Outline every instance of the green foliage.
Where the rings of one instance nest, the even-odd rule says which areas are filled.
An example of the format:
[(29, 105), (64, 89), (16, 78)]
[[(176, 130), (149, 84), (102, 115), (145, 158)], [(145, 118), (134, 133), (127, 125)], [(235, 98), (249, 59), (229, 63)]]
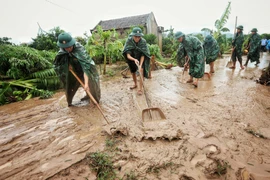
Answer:
[(135, 173), (136, 172), (132, 171), (128, 173), (125, 173), (124, 178), (123, 176), (123, 180), (138, 180), (139, 179)]
[(142, 37), (146, 40), (146, 42), (151, 45), (153, 44), (157, 44), (157, 36), (153, 34), (147, 34)]
[(261, 33), (261, 38), (263, 38), (270, 39), (270, 34), (264, 33), (262, 35)]
[(77, 36), (76, 38), (75, 36), (76, 42), (78, 42), (83, 46), (85, 46), (87, 43), (87, 38), (82, 38), (84, 37)]
[(178, 48), (179, 44), (174, 38), (174, 30), (171, 26), (170, 29), (164, 31), (168, 32), (167, 34), (163, 33), (162, 42), (162, 52), (164, 53), (165, 57), (174, 57), (176, 53), (176, 49)]
[(202, 43), (204, 40), (204, 38), (202, 34), (200, 33), (196, 34), (192, 34), (190, 35), (197, 37)]
[(40, 96), (42, 98), (48, 98), (52, 96), (53, 94), (54, 93), (47, 90), (39, 89), (35, 88), (37, 87), (31, 83), (31, 80), (14, 80), (8, 82), (0, 81), (0, 105), (2, 105), (13, 102), (25, 100), (29, 99), (32, 97)]
[(226, 174), (227, 173), (227, 169), (232, 167), (228, 164), (228, 162), (221, 160), (216, 160), (217, 166), (217, 168), (215, 172), (217, 174), (220, 176)]
[(62, 30), (58, 27), (56, 27), (52, 29), (48, 32), (45, 32), (38, 34), (36, 38), (32, 38), (33, 42), (28, 46), (38, 50), (49, 50), (57, 52), (59, 49), (57, 45), (57, 41), (59, 34), (60, 34), (65, 31), (63, 30)]
[(244, 35), (244, 41), (243, 45), (242, 50), (245, 50), (248, 45), (249, 37), (250, 39), (251, 34), (247, 34), (249, 35)]
[(147, 44), (150, 51), (150, 55), (154, 55), (156, 58), (161, 59), (162, 57), (159, 46), (156, 44), (151, 44), (153, 45)]
[(1, 46), (0, 47), (0, 72), (2, 75), (6, 75), (14, 79), (25, 78), (29, 76), (29, 74), (42, 70), (47, 69), (52, 67), (52, 63), (56, 54), (57, 53), (53, 53), (44, 51), (39, 51), (28, 47), (18, 46), (7, 45), (3, 45)]
[(43, 70), (30, 74), (31, 79), (30, 79), (27, 81), (32, 83), (32, 84), (37, 86), (38, 88), (52, 90), (56, 90), (62, 87), (61, 86), (60, 80), (55, 71), (54, 68), (49, 68), (51, 69), (47, 69)]
[(0, 45), (6, 44), (13, 45), (13, 44), (14, 43), (10, 42), (11, 38), (5, 37), (1, 38), (0, 39)]
[(86, 156), (87, 161), (89, 162), (89, 166), (97, 173), (97, 179), (100, 180), (113, 180), (116, 178), (116, 174), (113, 169), (113, 164), (111, 158), (108, 154), (100, 152), (95, 152), (93, 153), (88, 153)]
[(224, 27), (228, 21), (231, 10), (231, 2), (228, 2), (228, 4), (225, 10), (220, 18), (216, 20), (214, 25), (215, 25), (216, 30), (210, 30), (209, 28), (205, 28), (201, 29), (201, 31), (208, 32), (213, 35), (213, 36), (217, 41), (219, 45), (221, 53), (228, 51), (228, 50), (230, 47), (227, 42), (226, 37), (222, 32), (229, 32), (230, 30), (226, 27)]
[(97, 32), (93, 32), (91, 37), (89, 38), (88, 43), (86, 47), (87, 51), (89, 52), (91, 57), (95, 60), (96, 63), (100, 63), (97, 60), (103, 59), (103, 75), (107, 74), (106, 73), (106, 65), (109, 60), (110, 64), (120, 58), (123, 59), (122, 53), (123, 45), (122, 41), (118, 41), (118, 35), (115, 30), (111, 31), (103, 31), (102, 27), (98, 25), (97, 30)]
[(23, 46), (1, 45), (0, 48), (0, 72), (2, 76), (9, 76), (9, 78), (15, 80), (9, 80), (8, 82), (0, 81), (0, 105), (13, 102), (29, 99), (32, 97), (40, 96), (40, 98), (48, 98), (52, 96), (53, 92), (48, 90), (55, 90), (61, 87), (60, 81), (55, 72), (53, 68), (53, 61), (56, 54), (48, 51), (39, 51), (35, 49), (28, 47)]

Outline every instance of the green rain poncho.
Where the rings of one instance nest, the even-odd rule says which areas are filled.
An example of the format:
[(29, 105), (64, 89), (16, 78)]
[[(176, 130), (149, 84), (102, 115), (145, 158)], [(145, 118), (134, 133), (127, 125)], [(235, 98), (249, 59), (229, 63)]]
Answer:
[(132, 52), (132, 56), (134, 56), (140, 60), (139, 57), (143, 56), (145, 57), (144, 62), (144, 77), (148, 78), (150, 65), (150, 52), (148, 47), (147, 44), (146, 40), (143, 38), (137, 43), (136, 44), (132, 37), (133, 36), (129, 36), (127, 40), (126, 41), (123, 51), (123, 54), (126, 60), (126, 61), (130, 61), (127, 58), (127, 52)]
[[(244, 37), (242, 32), (240, 32), (236, 34), (232, 42), (232, 46), (236, 49), (234, 49), (235, 56), (239, 58), (240, 59), (242, 55), (242, 46), (244, 42)], [(236, 59), (234, 58), (233, 60), (235, 61)]]
[(247, 58), (251, 60), (251, 62), (256, 62), (254, 61), (258, 62), (260, 57), (260, 52), (261, 38), (259, 34), (255, 33), (250, 36), (249, 43), (250, 44), (249, 51), (247, 57)]
[(80, 85), (80, 84), (77, 80), (69, 70), (69, 64), (71, 65), (73, 70), (82, 81), (84, 82), (84, 76), (83, 78), (84, 73), (88, 76), (90, 92), (97, 102), (99, 102), (100, 98), (100, 88), (99, 75), (95, 66), (94, 62), (88, 54), (85, 49), (81, 44), (77, 42), (74, 46), (73, 52), (69, 53), (67, 52), (61, 48), (54, 60), (54, 68), (64, 86), (66, 97), (69, 106), (72, 102), (73, 98)]
[[(199, 78), (203, 77), (205, 68), (204, 51), (202, 44), (198, 38), (193, 36), (185, 35), (185, 36), (182, 43), (180, 43), (178, 50), (178, 51), (182, 51), (180, 50), (183, 49), (182, 52), (178, 52), (178, 55), (182, 56), (185, 55), (185, 50), (186, 52), (186, 53), (190, 59), (189, 66), (189, 73), (192, 77)], [(183, 59), (183, 57), (178, 57), (179, 59)], [(180, 47), (183, 46), (183, 48)]]
[(185, 61), (185, 57), (187, 54), (184, 48), (182, 43), (180, 43), (177, 51), (177, 59), (176, 57), (179, 68), (180, 67), (184, 67)]
[(219, 52), (220, 51), (219, 46), (217, 42), (211, 35), (207, 35), (205, 38), (203, 46), (204, 46), (206, 60), (206, 64), (210, 64), (210, 63), (215, 61), (217, 59)]

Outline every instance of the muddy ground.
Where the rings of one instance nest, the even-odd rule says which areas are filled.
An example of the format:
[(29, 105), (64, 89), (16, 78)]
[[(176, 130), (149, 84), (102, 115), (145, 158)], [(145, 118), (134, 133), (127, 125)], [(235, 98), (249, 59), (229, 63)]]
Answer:
[[(182, 68), (162, 69), (152, 72), (153, 79), (145, 80), (145, 84), (152, 107), (159, 107), (167, 118), (159, 120), (159, 116), (153, 116), (152, 120), (147, 117), (142, 121), (142, 110), (147, 108), (145, 97), (137, 95), (136, 90), (128, 90), (132, 83), (132, 78), (122, 78), (118, 71), (111, 70), (111, 74), (118, 72), (112, 77), (101, 77), (101, 85), (102, 95), (100, 106), (110, 124), (107, 124), (97, 107), (93, 107), (86, 101), (81, 102), (80, 98), (84, 96), (84, 91), (80, 88), (73, 101), (74, 107), (68, 107), (63, 92), (56, 93), (53, 98), (42, 100), (36, 98), (26, 101), (0, 106), (0, 179), (6, 180), (11, 179), (96, 179), (96, 172), (90, 167), (89, 154), (96, 152), (105, 153), (110, 156), (118, 179), (157, 179), (172, 180), (176, 179), (189, 180), (220, 179), (235, 180), (270, 179), (270, 88), (254, 82), (261, 76), (261, 70), (269, 64), (270, 56), (263, 52), (261, 64), (257, 67), (253, 64), (249, 64), (245, 70), (240, 70), (239, 66), (234, 70), (225, 67), (228, 61), (228, 57), (216, 60), (216, 70), (210, 81), (206, 78), (200, 80), (198, 88), (182, 82)], [(186, 73), (184, 80), (188, 78)], [(205, 66), (207, 72), (209, 67)]]

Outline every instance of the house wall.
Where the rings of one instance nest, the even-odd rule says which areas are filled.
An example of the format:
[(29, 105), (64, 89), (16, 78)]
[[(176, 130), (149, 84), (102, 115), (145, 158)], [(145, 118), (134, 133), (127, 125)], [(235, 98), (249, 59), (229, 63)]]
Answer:
[(145, 31), (147, 31), (146, 34), (153, 34), (157, 36), (157, 42), (161, 52), (162, 50), (162, 31), (159, 30), (158, 27), (157, 23), (153, 14), (152, 12), (147, 22), (146, 27), (147, 30)]

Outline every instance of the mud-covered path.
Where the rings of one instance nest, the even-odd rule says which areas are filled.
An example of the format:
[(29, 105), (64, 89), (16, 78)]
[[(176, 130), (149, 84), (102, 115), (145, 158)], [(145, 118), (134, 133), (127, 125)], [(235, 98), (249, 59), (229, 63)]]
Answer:
[[(125, 158), (116, 160), (116, 165), (121, 159), (122, 167), (118, 177), (123, 177), (125, 173), (134, 170), (138, 177), (149, 179), (205, 179), (214, 178), (241, 179), (245, 180), (249, 178), (260, 179), (270, 179), (270, 88), (254, 82), (261, 74), (262, 68), (267, 66), (270, 60), (270, 56), (264, 53), (262, 57), (262, 62), (258, 68), (252, 63), (244, 70), (240, 70), (239, 65), (234, 71), (225, 67), (228, 59), (219, 59), (216, 63), (216, 71), (210, 80), (200, 80), (198, 89), (181, 81), (182, 68), (176, 67), (169, 70), (164, 69), (153, 72), (153, 79), (144, 81), (153, 107), (159, 107), (164, 113), (167, 119), (162, 121), (150, 122), (142, 122), (141, 113), (146, 106), (144, 96), (138, 96), (135, 90), (128, 89), (132, 84), (132, 78), (125, 79), (118, 77), (108, 80), (102, 79), (101, 85), (102, 97), (100, 106), (111, 124), (107, 125), (97, 108), (90, 108), (88, 103), (78, 101), (85, 93), (80, 89), (73, 102), (75, 106), (68, 108), (63, 93), (59, 92), (53, 98), (46, 100), (32, 99), (27, 101), (10, 104), (0, 107), (0, 179), (45, 179), (51, 177), (55, 179), (61, 179), (61, 175), (52, 176), (58, 172), (69, 167), (85, 157), (86, 152), (93, 152), (104, 149), (105, 133), (113, 135), (116, 131), (122, 133), (123, 137), (118, 147), (125, 153)], [(221, 177), (217, 176), (217, 171), (219, 163), (228, 165), (227, 172)], [(163, 164), (174, 163), (173, 174), (170, 169), (161, 168)], [(76, 176), (71, 174), (64, 178), (71, 179), (77, 177), (82, 180), (85, 175), (81, 177), (77, 172)], [(160, 168), (159, 174), (149, 172), (152, 168)], [(189, 75), (185, 75), (186, 80)]]

